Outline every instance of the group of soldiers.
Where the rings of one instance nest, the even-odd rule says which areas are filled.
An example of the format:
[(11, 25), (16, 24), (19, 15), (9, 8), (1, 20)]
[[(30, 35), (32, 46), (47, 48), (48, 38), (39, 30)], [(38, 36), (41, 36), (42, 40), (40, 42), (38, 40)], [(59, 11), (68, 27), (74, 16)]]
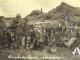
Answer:
[(28, 49), (36, 49), (34, 50), (39, 49), (44, 49), (46, 47), (61, 47), (68, 48), (73, 46), (77, 46), (75, 45), (80, 44), (76, 42), (78, 41), (79, 43), (80, 34), (80, 28), (76, 26), (72, 27), (58, 24), (60, 25), (56, 25), (56, 27), (55, 28), (53, 23), (52, 26), (47, 26), (47, 24), (40, 25), (40, 27), (37, 25), (30, 25), (28, 24), (28, 20), (29, 19), (25, 18), (25, 21), (23, 25), (20, 21), (21, 20), (21, 16), (19, 15), (17, 15), (15, 19), (12, 23), (11, 26), (6, 28), (6, 26), (3, 21), (3, 19), (2, 21), (3, 17), (0, 18), (0, 48), (8, 48), (21, 49), (25, 49), (23, 48)]

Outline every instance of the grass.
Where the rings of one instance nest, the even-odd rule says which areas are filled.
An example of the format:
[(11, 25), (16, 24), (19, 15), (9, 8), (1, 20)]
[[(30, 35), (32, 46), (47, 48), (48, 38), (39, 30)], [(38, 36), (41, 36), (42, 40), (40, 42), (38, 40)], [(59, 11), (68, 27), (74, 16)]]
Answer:
[[(80, 60), (79, 56), (73, 56), (70, 51), (71, 50), (64, 49), (64, 52), (63, 50), (52, 53), (49, 53), (45, 51), (41, 51), (35, 50), (37, 51), (33, 50), (28, 50), (30, 51), (22, 50), (14, 50), (16, 51), (12, 50), (0, 50), (0, 56), (7, 56), (8, 57), (10, 55), (15, 56), (19, 56), (17, 55), (22, 56), (27, 56), (25, 57), (29, 56), (34, 57), (34, 56), (43, 57), (44, 56), (51, 57), (49, 56), (54, 57), (63, 57), (60, 59), (52, 59), (55, 60)], [(46, 59), (49, 60), (51, 59)], [(43, 58), (42, 60), (44, 60)], [(10, 60), (11, 60), (11, 59), (10, 58)], [(16, 60), (17, 60), (17, 59), (16, 58)]]

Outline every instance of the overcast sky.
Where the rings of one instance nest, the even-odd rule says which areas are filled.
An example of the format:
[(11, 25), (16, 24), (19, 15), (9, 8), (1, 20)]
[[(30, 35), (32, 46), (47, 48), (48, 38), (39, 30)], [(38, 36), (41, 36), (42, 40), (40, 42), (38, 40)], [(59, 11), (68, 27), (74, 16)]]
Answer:
[(80, 0), (0, 0), (0, 15), (7, 16), (14, 16), (18, 13), (20, 13), (23, 17), (29, 14), (31, 14), (29, 13), (33, 10), (41, 10), (39, 9), (43, 8), (43, 11), (46, 12), (47, 12), (52, 9), (58, 6), (58, 4), (59, 6), (62, 1), (63, 1), (71, 5), (76, 7), (80, 7)]

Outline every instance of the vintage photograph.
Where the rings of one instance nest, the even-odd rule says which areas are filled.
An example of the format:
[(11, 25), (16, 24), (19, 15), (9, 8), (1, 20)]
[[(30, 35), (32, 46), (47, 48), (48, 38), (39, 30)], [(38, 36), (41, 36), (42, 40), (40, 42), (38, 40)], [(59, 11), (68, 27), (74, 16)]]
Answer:
[(80, 60), (80, 0), (0, 0), (0, 60)]

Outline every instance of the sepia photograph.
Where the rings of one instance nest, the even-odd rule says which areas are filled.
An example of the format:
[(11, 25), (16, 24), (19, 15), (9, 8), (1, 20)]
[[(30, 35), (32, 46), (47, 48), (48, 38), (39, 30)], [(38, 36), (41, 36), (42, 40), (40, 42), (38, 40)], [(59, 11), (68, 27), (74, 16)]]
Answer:
[(0, 60), (80, 60), (80, 0), (0, 0)]

